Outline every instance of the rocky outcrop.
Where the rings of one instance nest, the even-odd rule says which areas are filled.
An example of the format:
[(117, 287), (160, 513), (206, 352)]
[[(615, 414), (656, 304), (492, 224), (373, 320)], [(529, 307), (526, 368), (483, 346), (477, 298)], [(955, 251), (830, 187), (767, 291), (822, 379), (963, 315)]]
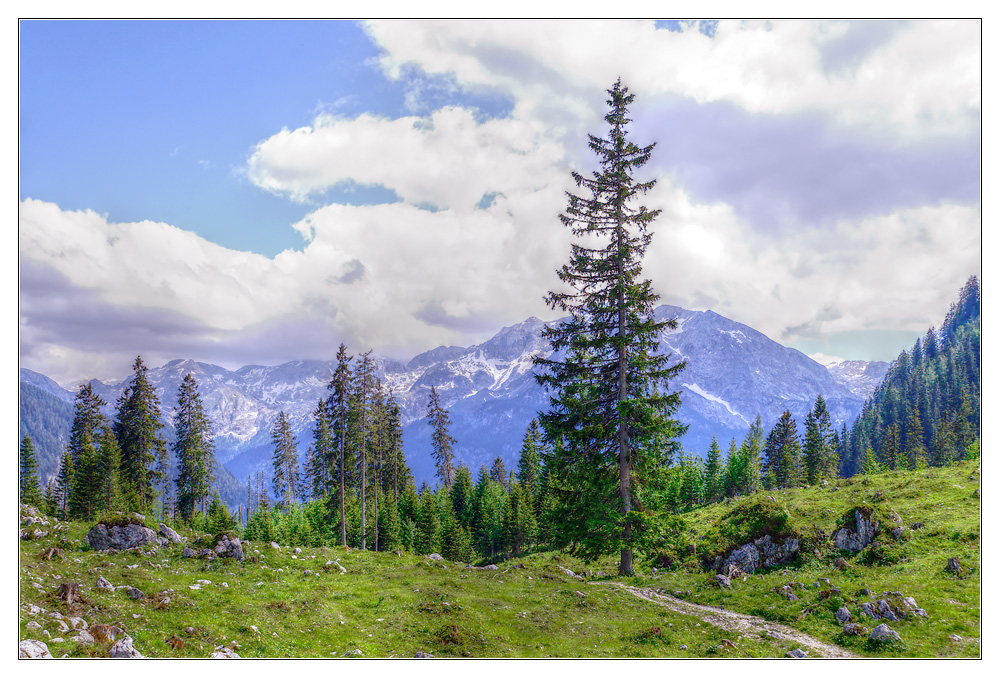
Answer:
[(181, 543), (183, 540), (177, 532), (168, 526), (162, 523), (160, 523), (158, 528), (159, 534), (163, 536), (169, 543)]
[(112, 658), (143, 658), (143, 656), (138, 650), (134, 648), (132, 638), (128, 635), (114, 643), (109, 650), (109, 656)]
[(870, 639), (871, 641), (881, 643), (887, 643), (900, 642), (901, 638), (898, 633), (885, 624), (880, 624), (871, 632)]
[(236, 535), (221, 534), (216, 536), (216, 542), (213, 551), (217, 557), (226, 558), (233, 558), (240, 561), (244, 560), (244, 554), (241, 541)]
[(860, 552), (872, 542), (878, 529), (879, 523), (872, 520), (870, 513), (864, 512), (860, 509), (854, 509), (854, 530), (846, 526), (836, 531), (833, 536), (835, 546), (839, 549), (855, 553)]
[(727, 572), (731, 566), (738, 568), (741, 573), (750, 574), (762, 567), (769, 567), (787, 563), (796, 557), (800, 550), (801, 543), (799, 537), (791, 536), (776, 541), (769, 535), (765, 535), (749, 543), (745, 544), (734, 550), (728, 557), (724, 558), (716, 569), (722, 572)]
[(119, 550), (125, 550), (149, 543), (158, 544), (157, 536), (155, 532), (143, 524), (145, 519), (139, 514), (123, 514), (121, 518), (111, 523), (99, 523), (93, 527), (85, 538), (91, 548), (101, 551), (112, 549)]

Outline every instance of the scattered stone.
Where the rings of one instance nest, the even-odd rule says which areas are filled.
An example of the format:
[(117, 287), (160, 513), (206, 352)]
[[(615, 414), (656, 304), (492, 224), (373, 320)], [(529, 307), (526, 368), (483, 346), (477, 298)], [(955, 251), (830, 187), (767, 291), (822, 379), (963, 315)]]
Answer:
[(183, 540), (177, 532), (163, 523), (159, 523), (158, 530), (159, 534), (171, 543), (182, 543)]
[(302, 549), (298, 547), (295, 547), (292, 554), (299, 555), (302, 553)]
[(140, 590), (136, 588), (130, 586), (126, 586), (125, 588), (127, 596), (134, 600), (142, 600), (145, 598), (145, 594)]
[(905, 529), (901, 526), (897, 526), (892, 529), (891, 533), (894, 539), (899, 540), (903, 538), (905, 534)]
[(945, 569), (950, 572), (954, 572), (961, 573), (964, 571), (959, 561), (956, 557), (949, 558)]
[(29, 604), (28, 609), (28, 616), (35, 616), (38, 614), (44, 613), (45, 611), (44, 609), (37, 606), (33, 604)]
[(186, 644), (184, 640), (175, 634), (169, 638), (165, 641), (172, 649), (176, 650), (180, 650), (185, 648)]
[(786, 657), (795, 658), (805, 658), (809, 655), (799, 647), (785, 654)]
[(68, 624), (62, 619), (55, 620), (59, 628), (59, 632), (64, 633), (68, 632), (70, 629)]
[(875, 608), (873, 604), (869, 602), (863, 602), (861, 605), (861, 610), (863, 615), (867, 616), (872, 619), (878, 619), (879, 615)]
[(102, 576), (99, 576), (96, 582), (96, 587), (99, 588), (108, 590), (112, 592), (115, 591), (115, 587)]
[(80, 630), (77, 635), (69, 639), (72, 641), (81, 644), (87, 645), (96, 643), (94, 637), (86, 630)]
[(42, 626), (35, 621), (29, 621), (26, 626), (26, 630), (42, 630)]
[(433, 654), (427, 653), (420, 651), (419, 651), (415, 653), (414, 658), (433, 658), (434, 656)]
[(82, 629), (88, 629), (88, 624), (84, 619), (80, 617), (67, 617), (66, 620), (69, 623), (71, 628), (75, 630)]
[(880, 624), (870, 633), (870, 641), (885, 643), (900, 642), (901, 638), (898, 633), (885, 624)]
[(769, 629), (766, 634), (766, 636), (772, 639), (777, 640), (783, 640), (783, 636), (773, 629)]
[(835, 615), (838, 621), (842, 624), (846, 624), (851, 618), (851, 614), (849, 610), (845, 607), (841, 607), (836, 611)]
[(110, 658), (143, 658), (143, 656), (133, 645), (133, 641), (131, 637), (126, 635), (112, 646), (109, 651)]
[(852, 567), (843, 557), (837, 557), (834, 562), (834, 567), (839, 570), (842, 571)]
[(873, 596), (873, 592), (870, 589), (864, 588), (858, 590), (856, 595), (869, 597)]
[(431, 560), (436, 561), (441, 561), (445, 560), (440, 554), (436, 553), (432, 553), (426, 556), (426, 557)]
[(789, 601), (797, 601), (798, 597), (793, 593), (790, 592), (786, 594), (786, 599)]
[(727, 648), (736, 649), (736, 644), (728, 639), (723, 639), (719, 647)]
[(363, 654), (362, 650), (358, 649), (353, 649), (355, 650), (350, 650), (343, 655), (342, 654), (343, 657), (352, 656), (362, 656)]
[(722, 588), (731, 588), (732, 584), (730, 578), (722, 574), (717, 574), (713, 580)]
[(913, 597), (903, 597), (903, 603), (907, 609), (915, 615), (927, 618), (927, 615), (926, 611), (920, 608)]
[(688, 646), (684, 644), (679, 645), (679, 649), (683, 650), (687, 650), (688, 648)]
[(960, 642), (962, 639), (961, 635), (953, 634), (948, 637), (953, 641), (956, 642)]
[(272, 541), (270, 544), (271, 548), (272, 548), (279, 551), (281, 550), (281, 548), (276, 542)]
[(218, 646), (209, 656), (209, 658), (223, 658), (227, 659), (238, 658), (242, 658), (233, 650), (224, 646)]
[(88, 631), (97, 642), (103, 645), (109, 645), (118, 637), (124, 634), (124, 630), (119, 627), (105, 624), (95, 624), (89, 627)]
[(29, 639), (20, 641), (18, 648), (18, 658), (53, 658), (47, 646), (43, 641)]
[(858, 636), (870, 633), (866, 626), (856, 623), (848, 623), (844, 625), (843, 630), (845, 634)]

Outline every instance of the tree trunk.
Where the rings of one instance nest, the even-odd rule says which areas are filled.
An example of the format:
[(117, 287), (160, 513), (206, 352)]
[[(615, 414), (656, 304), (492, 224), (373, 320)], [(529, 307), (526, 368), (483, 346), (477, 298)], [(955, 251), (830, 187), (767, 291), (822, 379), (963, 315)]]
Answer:
[[(628, 429), (626, 420), (619, 406), (627, 399), (627, 359), (625, 342), (626, 330), (626, 316), (622, 244), (623, 236), (622, 216), (618, 216), (617, 234), (619, 251), (618, 256), (618, 333), (621, 340), (618, 350), (618, 390), (617, 401), (619, 405), (618, 419), (619, 433), (619, 449), (618, 456), (620, 480), (619, 487), (623, 520), (622, 537), (623, 544), (629, 544), (631, 537), (631, 522), (629, 514), (631, 509), (631, 484)], [(630, 576), (634, 575), (631, 546), (622, 546), (619, 570), (620, 576)]]

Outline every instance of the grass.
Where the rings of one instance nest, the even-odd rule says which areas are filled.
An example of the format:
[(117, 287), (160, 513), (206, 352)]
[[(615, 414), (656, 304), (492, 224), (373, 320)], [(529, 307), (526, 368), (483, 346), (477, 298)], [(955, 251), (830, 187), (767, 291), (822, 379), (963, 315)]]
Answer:
[[(580, 581), (563, 572), (616, 572), (614, 557), (588, 565), (562, 552), (545, 552), (503, 562), (498, 570), (471, 570), (458, 563), (432, 561), (420, 556), (365, 552), (338, 548), (304, 548), (296, 558), (287, 547), (277, 551), (262, 543), (244, 544), (247, 561), (181, 559), (182, 545), (171, 545), (145, 555), (137, 550), (110, 555), (89, 550), (82, 541), (91, 524), (61, 523), (44, 538), (19, 542), (20, 638), (44, 639), (54, 656), (86, 657), (107, 655), (104, 646), (75, 644), (47, 615), (28, 616), (28, 604), (125, 629), (146, 657), (207, 657), (215, 647), (236, 641), (241, 657), (341, 657), (360, 649), (363, 657), (413, 657), (417, 651), (446, 657), (781, 657), (793, 646), (755, 633), (739, 635), (644, 601), (591, 575)], [(980, 657), (980, 504), (968, 475), (978, 467), (969, 463), (950, 468), (838, 481), (827, 487), (768, 492), (788, 514), (781, 529), (810, 536), (810, 552), (787, 566), (735, 580), (731, 589), (717, 588), (696, 553), (678, 561), (671, 570), (652, 574), (648, 568), (626, 584), (691, 592), (685, 599), (776, 620), (865, 657)], [(867, 566), (864, 553), (853, 556), (837, 552), (817, 534), (831, 534), (849, 508), (869, 503), (877, 490), (908, 527), (917, 521), (926, 524)], [(862, 588), (911, 595), (930, 617), (890, 623), (904, 641), (888, 648), (872, 647), (864, 637), (844, 636), (832, 613), (843, 604), (859, 622), (861, 601), (874, 600), (856, 594)], [(721, 503), (682, 516), (692, 544), (733, 532), (719, 521), (733, 514), (734, 504)], [(83, 599), (70, 608), (54, 595), (61, 582), (79, 582)], [(121, 588), (111, 593), (94, 586), (99, 575), (117, 586), (131, 585), (146, 593), (146, 600), (132, 601)], [(958, 557), (967, 573), (959, 577), (943, 569), (949, 557)], [(823, 576), (842, 591), (839, 595), (824, 594), (828, 587), (811, 585)], [(794, 582), (795, 602), (771, 590)], [(39, 622), (52, 638), (26, 628), (29, 621)], [(843, 556), (851, 566), (841, 573), (832, 562)], [(43, 557), (49, 548), (62, 549), (62, 556)], [(336, 559), (348, 573), (324, 564)], [(212, 582), (193, 590), (199, 579)], [(196, 535), (180, 530), (190, 543)]]

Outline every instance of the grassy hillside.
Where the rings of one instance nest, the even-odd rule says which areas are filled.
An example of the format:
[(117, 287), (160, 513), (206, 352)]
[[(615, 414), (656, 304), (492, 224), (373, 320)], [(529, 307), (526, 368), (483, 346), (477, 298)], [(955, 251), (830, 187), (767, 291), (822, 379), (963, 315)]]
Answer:
[[(89, 551), (82, 540), (90, 525), (71, 523), (40, 528), (50, 535), (20, 542), (19, 583), (19, 639), (39, 638), (55, 656), (85, 657), (107, 655), (104, 646), (73, 643), (49, 611), (124, 628), (146, 657), (207, 657), (216, 646), (237, 642), (242, 657), (342, 657), (359, 649), (363, 657), (412, 657), (418, 651), (441, 657), (780, 657), (798, 645), (757, 630), (726, 630), (635, 596), (615, 583), (679, 594), (686, 601), (723, 607), (781, 623), (862, 656), (901, 657), (974, 657), (980, 655), (980, 527), (978, 466), (971, 462), (952, 467), (844, 480), (821, 487), (770, 493), (787, 516), (781, 529), (800, 535), (808, 550), (797, 562), (735, 580), (731, 589), (720, 589), (701, 563), (748, 523), (734, 520), (742, 501), (762, 501), (764, 495), (686, 514), (674, 542), (655, 555), (672, 557), (672, 566), (653, 574), (647, 563), (638, 577), (625, 581), (598, 572), (616, 572), (614, 559), (586, 565), (563, 553), (540, 553), (500, 564), (497, 570), (473, 570), (454, 562), (436, 562), (421, 556), (374, 553), (336, 548), (305, 548), (296, 556), (288, 544), (277, 550), (261, 542), (244, 546), (247, 561), (182, 559), (182, 545), (112, 554)], [(894, 591), (913, 597), (929, 616), (890, 623), (903, 642), (878, 648), (862, 637), (844, 635), (832, 613), (845, 605), (859, 622), (860, 604)], [(907, 528), (921, 521), (924, 527), (851, 557), (836, 551), (829, 538), (844, 513), (867, 503), (879, 516), (894, 510)], [(69, 608), (55, 594), (61, 582), (79, 582), (83, 599)], [(100, 575), (116, 586), (135, 586), (147, 597), (132, 601), (121, 588), (111, 593), (94, 585)], [(944, 570), (949, 557), (958, 557), (965, 572), (957, 575)], [(790, 583), (797, 601), (772, 591)], [(823, 577), (842, 593), (831, 595), (827, 584), (813, 585)], [(850, 567), (841, 572), (833, 563), (841, 555)], [(44, 556), (50, 548), (62, 549), (50, 560)], [(571, 576), (566, 569), (586, 574), (583, 579)], [(32, 604), (47, 611), (30, 615)], [(856, 593), (870, 588), (873, 598)], [(34, 620), (42, 629), (27, 628)]]

